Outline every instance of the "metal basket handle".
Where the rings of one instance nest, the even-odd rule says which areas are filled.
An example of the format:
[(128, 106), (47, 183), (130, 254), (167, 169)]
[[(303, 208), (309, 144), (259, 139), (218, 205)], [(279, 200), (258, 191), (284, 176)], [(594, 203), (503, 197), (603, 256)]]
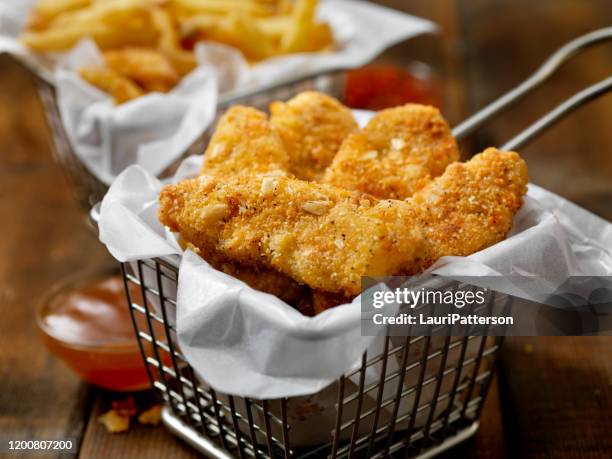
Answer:
[(502, 150), (510, 150), (519, 149), (557, 121), (581, 106), (599, 97), (612, 89), (612, 76), (607, 78), (577, 93), (562, 103), (505, 143), (499, 148)]
[[(582, 51), (596, 44), (607, 41), (612, 39), (612, 27), (607, 27), (590, 32), (571, 41), (560, 48), (547, 59), (534, 73), (519, 85), (474, 114), (454, 128), (452, 132), (456, 140), (461, 140), (470, 134), (544, 82), (563, 64)], [(605, 91), (595, 85), (569, 99), (528, 129), (532, 128), (546, 117), (545, 124), (523, 140), (529, 140), (543, 129), (551, 124), (562, 116)], [(556, 116), (552, 116), (555, 111), (562, 109)], [(582, 94), (593, 90), (593, 94)], [(605, 81), (598, 84), (604, 85)], [(571, 105), (563, 107), (567, 104)]]

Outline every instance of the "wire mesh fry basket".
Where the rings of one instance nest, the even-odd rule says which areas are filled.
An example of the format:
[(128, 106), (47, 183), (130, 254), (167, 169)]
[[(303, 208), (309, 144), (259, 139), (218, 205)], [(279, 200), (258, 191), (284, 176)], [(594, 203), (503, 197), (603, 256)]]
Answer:
[[(214, 390), (201, 379), (187, 361), (178, 346), (175, 322), (179, 257), (165, 257), (138, 260), (121, 266), (135, 332), (151, 383), (165, 399), (162, 420), (169, 429), (205, 455), (217, 458), (243, 457), (288, 458), (331, 457), (378, 457), (401, 456), (430, 458), (472, 436), (478, 430), (478, 421), (493, 375), (503, 338), (493, 336), (405, 337), (383, 336), (380, 348), (363, 353), (360, 365), (318, 393), (310, 396), (263, 400), (228, 395)], [(612, 38), (612, 27), (587, 34), (569, 43), (548, 59), (536, 73), (522, 84), (455, 128), (452, 133), (459, 139), (469, 134), (545, 80), (565, 61), (587, 46)], [(342, 74), (332, 73), (312, 77), (268, 88), (255, 94), (246, 94), (222, 102), (219, 113), (227, 106), (238, 103), (264, 107), (272, 100), (289, 98), (302, 90), (315, 88), (338, 96)], [(87, 181), (61, 127), (52, 90), (42, 85), (41, 92), (53, 130), (58, 159), (90, 202), (104, 192)], [(500, 148), (507, 149), (519, 148), (565, 114), (612, 88), (612, 77), (579, 92)], [(209, 135), (208, 131), (190, 151), (200, 153)], [(135, 285), (139, 293), (136, 297), (129, 294)], [(92, 219), (96, 220), (97, 209), (93, 208)]]
[(199, 378), (178, 347), (174, 322), (176, 299), (174, 294), (178, 277), (177, 259), (147, 259), (121, 265), (126, 287), (137, 286), (140, 295), (128, 298), (133, 321), (151, 382), (161, 393), (166, 403), (161, 417), (167, 427), (203, 453), (215, 457), (295, 457), (386, 457), (401, 450), (416, 455), (426, 452), (426, 457), (460, 442), (477, 432), (479, 414), (482, 408), (502, 341), (502, 337), (383, 337), (382, 352), (365, 353), (358, 368), (346, 374), (321, 392), (307, 397), (294, 397), (275, 400), (260, 400), (223, 394), (215, 391)]

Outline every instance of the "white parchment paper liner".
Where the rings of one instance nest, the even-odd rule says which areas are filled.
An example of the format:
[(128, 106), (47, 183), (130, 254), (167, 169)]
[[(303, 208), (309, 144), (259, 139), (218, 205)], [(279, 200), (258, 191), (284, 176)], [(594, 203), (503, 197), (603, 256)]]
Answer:
[(75, 153), (95, 176), (107, 185), (128, 165), (136, 164), (157, 176), (182, 155), (203, 133), (214, 119), (218, 93), (229, 96), (256, 90), (269, 85), (324, 71), (357, 67), (365, 64), (388, 47), (403, 40), (435, 30), (434, 23), (363, 1), (322, 0), (318, 15), (331, 23), (335, 40), (335, 50), (323, 53), (301, 53), (269, 59), (251, 67), (236, 49), (213, 43), (200, 43), (196, 49), (199, 66), (168, 94), (152, 93), (118, 106), (114, 105), (110, 97), (82, 80), (75, 71), (82, 67), (103, 62), (94, 42), (84, 40), (66, 54), (43, 58), (30, 52), (16, 41), (33, 0), (4, 0), (0, 5), (0, 52), (11, 53), (56, 86), (61, 118)]
[[(182, 253), (178, 283), (177, 324), (179, 345), (191, 364), (208, 384), (221, 392), (259, 398), (272, 398), (311, 394), (319, 391), (359, 363), (363, 351), (375, 342), (375, 338), (361, 336), (359, 296), (351, 303), (328, 310), (312, 318), (305, 317), (276, 297), (254, 290), (242, 282), (214, 269), (191, 251)], [(523, 208), (516, 214), (513, 231), (506, 240), (468, 257), (444, 257), (432, 268), (433, 272), (453, 276), (498, 276), (499, 283), (489, 279), (484, 286), (538, 302), (541, 291), (551, 291), (571, 276), (604, 276), (612, 274), (612, 225), (604, 220), (556, 195), (531, 184)], [(102, 204), (99, 223), (100, 239), (118, 260), (127, 261), (157, 256), (178, 256), (181, 251), (174, 237), (157, 220), (157, 195), (163, 185), (139, 166), (132, 166), (122, 173), (111, 187)], [(202, 157), (191, 157), (184, 162), (173, 181), (196, 174)], [(530, 279), (530, 284), (515, 286), (505, 282), (506, 276), (523, 276)]]

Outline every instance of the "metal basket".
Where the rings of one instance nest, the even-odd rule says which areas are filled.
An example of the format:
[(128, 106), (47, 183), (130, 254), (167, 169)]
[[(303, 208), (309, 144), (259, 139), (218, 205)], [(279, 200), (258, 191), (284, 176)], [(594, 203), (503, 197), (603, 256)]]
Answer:
[[(168, 428), (203, 453), (216, 458), (236, 457), (300, 458), (313, 457), (386, 457), (401, 450), (418, 457), (430, 457), (473, 435), (478, 427), (478, 420), (492, 376), (502, 337), (385, 337), (382, 353), (364, 353), (360, 367), (341, 377), (321, 394), (309, 397), (262, 400), (232, 396), (217, 392), (201, 381), (181, 352), (176, 339), (175, 316), (175, 294), (178, 271), (175, 259), (149, 259), (121, 265), (133, 322), (151, 383), (162, 395), (166, 404), (161, 418)], [(305, 447), (302, 437), (294, 447), (296, 426), (311, 428), (322, 421), (317, 410), (333, 410), (333, 420), (326, 441)], [(366, 383), (366, 374), (373, 371), (379, 375), (374, 382)], [(331, 401), (328, 406), (317, 406), (317, 400)], [(138, 287), (139, 297), (133, 297), (134, 285)]]
[[(171, 177), (184, 158), (193, 154), (201, 154), (211, 135), (217, 120), (228, 107), (238, 104), (245, 105), (267, 110), (269, 103), (275, 100), (286, 100), (303, 91), (310, 90), (316, 90), (328, 93), (336, 97), (340, 96), (343, 88), (344, 72), (340, 71), (331, 71), (311, 75), (265, 86), (255, 91), (235, 91), (230, 95), (225, 97), (221, 96), (217, 108), (216, 118), (205, 132), (174, 162), (160, 174), (160, 178)], [(91, 173), (75, 153), (65, 129), (61, 120), (55, 88), (47, 79), (40, 77), (36, 80), (40, 97), (52, 136), (52, 152), (57, 162), (61, 165), (73, 187), (77, 201), (87, 210), (100, 201), (108, 190), (108, 186)]]
[[(319, 457), (385, 457), (401, 454), (410, 457), (429, 458), (468, 438), (477, 431), (479, 418), (500, 350), (502, 338), (489, 336), (431, 337), (385, 337), (381, 352), (364, 352), (359, 368), (344, 375), (313, 398), (286, 398), (275, 400), (258, 400), (218, 393), (199, 378), (182, 354), (176, 340), (175, 317), (178, 257), (140, 260), (121, 266), (134, 327), (151, 383), (161, 394), (166, 402), (162, 415), (163, 422), (169, 429), (204, 454), (215, 458), (243, 457), (296, 458)], [(568, 59), (589, 46), (612, 38), (612, 28), (605, 28), (582, 36), (560, 48), (527, 80), (453, 129), (456, 138), (462, 139), (546, 80)], [(610, 77), (576, 94), (503, 145), (502, 149), (520, 148), (563, 116), (612, 88)], [(320, 408), (334, 416), (324, 439), (317, 444), (306, 444), (300, 429), (300, 422), (306, 422), (309, 429), (316, 429), (320, 422), (314, 400), (327, 400)], [(286, 98), (313, 82), (284, 89)], [(261, 94), (261, 104), (266, 105), (271, 98), (284, 98), (277, 93), (269, 96)], [(138, 286), (140, 299), (130, 295), (130, 287)], [(379, 376), (373, 381), (365, 376), (373, 372)]]

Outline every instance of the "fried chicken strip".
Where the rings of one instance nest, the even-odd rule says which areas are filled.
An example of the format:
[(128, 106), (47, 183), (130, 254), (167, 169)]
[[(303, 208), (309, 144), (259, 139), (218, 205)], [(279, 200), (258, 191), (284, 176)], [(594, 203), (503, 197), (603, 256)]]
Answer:
[(165, 187), (161, 192), (159, 214), (162, 223), (204, 252), (213, 251), (247, 266), (263, 266), (276, 269), (298, 281), (317, 289), (353, 296), (361, 291), (361, 275), (390, 275), (405, 271), (414, 265), (421, 237), (412, 227), (410, 206), (400, 201), (379, 201), (358, 193), (284, 177), (263, 177), (255, 175), (243, 175), (225, 178), (201, 177)]
[[(522, 205), (522, 197), (526, 193), (528, 180), (526, 164), (516, 152), (502, 152), (494, 148), (489, 148), (482, 153), (474, 156), (469, 162), (451, 164), (442, 175), (438, 177), (406, 201), (414, 213), (411, 224), (416, 225), (424, 239), (414, 265), (408, 270), (393, 274), (418, 274), (430, 266), (442, 256), (466, 256), (484, 249), (505, 239), (511, 228), (514, 215)], [(348, 302), (352, 299), (333, 293), (313, 289), (310, 295), (310, 303), (315, 313), (319, 313), (336, 305)]]
[(356, 130), (358, 126), (350, 110), (335, 99), (323, 93), (311, 91), (302, 93), (294, 97), (287, 102), (273, 102), (270, 106), (270, 121), (279, 134), (285, 146), (290, 158), (291, 172), (298, 178), (305, 180), (318, 180), (322, 177), (325, 170), (331, 163), (344, 139), (352, 132)]
[(234, 106), (229, 109), (220, 119), (204, 155), (204, 162), (201, 170), (201, 174), (214, 175), (233, 175), (247, 173), (273, 173), (281, 175), (285, 175), (289, 169), (289, 156), (279, 136), (272, 128), (265, 113), (250, 107)]
[(459, 151), (448, 124), (436, 108), (417, 104), (408, 104), (403, 106), (380, 111), (363, 129), (348, 136), (341, 146), (336, 156), (324, 175), (323, 182), (343, 188), (361, 191), (383, 199), (405, 199), (427, 184), (431, 178), (441, 175), (448, 165), (459, 158)]
[(455, 163), (450, 165), (443, 174), (414, 195), (407, 202), (415, 211), (415, 223), (420, 229), (425, 239), (422, 251), (420, 255), (421, 263), (412, 273), (417, 273), (431, 265), (442, 256), (466, 256), (484, 249), (505, 239), (511, 228), (514, 215), (522, 205), (522, 199), (527, 190), (528, 176), (526, 164), (516, 152), (501, 152), (494, 148), (489, 148), (464, 163)]
[[(285, 175), (289, 167), (289, 158), (278, 135), (269, 124), (266, 114), (250, 107), (233, 106), (220, 119), (205, 153), (201, 173), (207, 176), (212, 175), (222, 177), (243, 174)], [(299, 284), (289, 277), (276, 270), (260, 266), (245, 266), (224, 256), (215, 250), (202, 251), (193, 245), (190, 248), (198, 253), (215, 268), (241, 280), (254, 288), (274, 295), (291, 305), (297, 305), (307, 292), (307, 287)]]

